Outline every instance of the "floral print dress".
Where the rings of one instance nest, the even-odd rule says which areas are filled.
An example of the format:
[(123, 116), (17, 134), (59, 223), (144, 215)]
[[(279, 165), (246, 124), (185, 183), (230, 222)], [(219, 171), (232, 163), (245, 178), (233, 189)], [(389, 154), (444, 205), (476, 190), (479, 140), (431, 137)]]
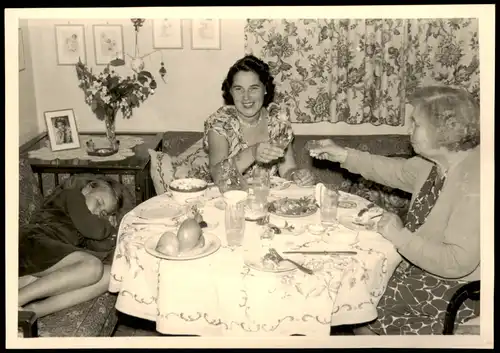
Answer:
[[(208, 154), (208, 131), (212, 130), (224, 137), (228, 141), (229, 147), (229, 154), (225, 161), (221, 161), (221, 169), (227, 169), (222, 173), (229, 174), (238, 174), (233, 170), (235, 169), (232, 163), (232, 159), (243, 150), (250, 147), (244, 139), (243, 134), (242, 127), (237, 116), (237, 109), (232, 105), (228, 105), (220, 108), (205, 121), (204, 128), (203, 146)], [(270, 141), (286, 140), (288, 145), (293, 139), (293, 132), (289, 117), (277, 104), (272, 103), (266, 108), (262, 108), (264, 114), (261, 118), (267, 118), (267, 128)], [(270, 175), (278, 175), (278, 164), (274, 164), (267, 166), (270, 170)], [(260, 166), (253, 164), (242, 174), (245, 176), (251, 176), (254, 169)], [(229, 182), (231, 178), (227, 177)]]
[[(445, 315), (448, 303), (455, 292), (468, 281), (460, 280), (446, 280), (439, 278), (408, 262), (404, 259), (389, 281), (385, 292), (378, 305), (378, 319), (369, 325), (371, 330), (378, 334), (395, 335), (419, 335), (442, 334)], [(439, 176), (436, 166), (433, 166), (427, 178), (409, 209), (405, 225), (408, 230), (415, 232), (425, 221), (438, 199), (441, 190), (445, 182), (445, 176)], [(462, 322), (469, 318), (475, 316), (473, 302), (469, 299), (462, 305), (457, 314), (456, 322)]]

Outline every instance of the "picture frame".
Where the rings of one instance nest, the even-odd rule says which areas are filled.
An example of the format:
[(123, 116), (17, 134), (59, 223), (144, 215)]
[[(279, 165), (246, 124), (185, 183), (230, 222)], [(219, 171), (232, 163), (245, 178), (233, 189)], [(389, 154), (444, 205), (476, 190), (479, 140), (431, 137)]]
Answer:
[(191, 45), (192, 49), (203, 49), (220, 50), (221, 48), (220, 19), (193, 19), (191, 27)]
[(153, 22), (153, 48), (158, 49), (183, 49), (183, 40), (182, 19), (154, 19)]
[(108, 25), (110, 24), (103, 25), (97, 24), (99, 25), (93, 25), (94, 44), (96, 65), (106, 65), (116, 58), (124, 60), (124, 50), (123, 29), (122, 25), (118, 24)]
[(73, 109), (64, 109), (62, 110), (48, 111), (44, 113), (48, 136), (52, 151), (59, 151), (80, 148), (80, 143), (77, 126)]
[(86, 63), (86, 54), (85, 31), (84, 25), (70, 24), (65, 25), (55, 25), (57, 60), (58, 65), (76, 65), (80, 59), (84, 63)]
[(18, 31), (18, 36), (19, 50), (18, 55), (19, 71), (21, 71), (25, 70), (25, 63), (24, 50), (24, 46), (23, 33), (21, 28), (19, 28)]

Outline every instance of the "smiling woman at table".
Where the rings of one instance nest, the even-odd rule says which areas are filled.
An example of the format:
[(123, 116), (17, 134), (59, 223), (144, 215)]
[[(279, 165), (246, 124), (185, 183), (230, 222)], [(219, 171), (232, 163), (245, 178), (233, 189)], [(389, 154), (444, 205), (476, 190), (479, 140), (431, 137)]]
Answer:
[[(441, 334), (447, 303), (458, 287), (469, 281), (480, 279), (480, 122), (479, 107), (472, 97), (464, 91), (447, 87), (430, 86), (417, 90), (409, 100), (414, 109), (410, 134), (412, 146), (419, 156), (405, 160), (373, 155), (369, 153), (341, 147), (329, 140), (319, 141), (323, 146), (311, 150), (311, 155), (324, 159), (340, 162), (343, 167), (373, 181), (414, 193), (405, 223), (393, 213), (385, 213), (378, 224), (378, 230), (386, 239), (390, 240), (405, 259), (393, 275), (379, 304), (378, 319), (368, 325), (371, 330), (379, 334)], [(458, 319), (462, 321), (473, 314), (470, 301), (458, 312)]]
[[(204, 146), (209, 155), (210, 170), (213, 178), (216, 183), (222, 165), (232, 158), (239, 172), (249, 176), (257, 165), (265, 166), (270, 169), (271, 175), (279, 173), (281, 177), (295, 181), (298, 185), (309, 185), (314, 183), (312, 174), (309, 170), (297, 168), (290, 142), (293, 138), (293, 132), (289, 120), (283, 120), (284, 116), (279, 114), (281, 109), (272, 102), (275, 91), (275, 85), (267, 64), (252, 55), (247, 55), (235, 63), (230, 69), (222, 85), (223, 96), (225, 104), (209, 117), (205, 122)], [(281, 147), (281, 141), (286, 141), (285, 145)]]

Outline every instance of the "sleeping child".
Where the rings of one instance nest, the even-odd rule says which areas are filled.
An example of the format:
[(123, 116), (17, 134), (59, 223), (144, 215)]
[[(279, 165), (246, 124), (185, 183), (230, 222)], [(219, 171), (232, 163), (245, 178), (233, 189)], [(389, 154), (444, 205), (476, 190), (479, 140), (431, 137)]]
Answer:
[(33, 216), (29, 224), (19, 227), (19, 277), (28, 275), (31, 281), (19, 289), (18, 305), (20, 310), (32, 311), (41, 317), (84, 302), (105, 293), (108, 289), (111, 263), (116, 243), (117, 226), (115, 214), (123, 205), (123, 195), (119, 183), (113, 179), (97, 178), (87, 182), (83, 188), (79, 187), (58, 189), (46, 199), (42, 207)]

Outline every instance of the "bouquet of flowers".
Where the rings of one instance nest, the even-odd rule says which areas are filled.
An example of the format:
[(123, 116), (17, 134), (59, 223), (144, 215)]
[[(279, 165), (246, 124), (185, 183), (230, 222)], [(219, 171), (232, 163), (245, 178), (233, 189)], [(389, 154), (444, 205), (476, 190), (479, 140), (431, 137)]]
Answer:
[(100, 120), (114, 119), (118, 111), (122, 112), (123, 118), (131, 118), (133, 108), (138, 107), (151, 95), (153, 94), (157, 86), (155, 79), (149, 71), (140, 71), (132, 76), (123, 77), (108, 65), (102, 72), (96, 75), (86, 65), (79, 61), (76, 66), (77, 75), (79, 82), (79, 87), (85, 92), (85, 101)]

